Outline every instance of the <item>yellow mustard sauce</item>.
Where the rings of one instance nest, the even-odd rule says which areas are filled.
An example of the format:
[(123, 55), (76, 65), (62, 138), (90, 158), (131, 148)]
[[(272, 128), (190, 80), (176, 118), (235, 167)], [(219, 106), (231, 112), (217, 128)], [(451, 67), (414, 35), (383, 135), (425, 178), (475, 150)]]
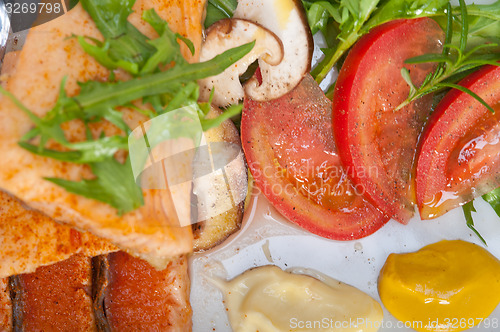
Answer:
[(381, 300), (390, 313), (402, 322), (421, 322), (421, 325), (413, 323), (417, 331), (461, 331), (486, 322), (487, 317), (491, 314), (500, 301), (500, 261), (483, 248), (477, 245), (460, 240), (444, 240), (424, 247), (417, 252), (402, 254), (390, 254), (379, 275), (378, 288)]
[(383, 312), (380, 304), (368, 295), (356, 288), (310, 270), (306, 272), (315, 276), (286, 272), (275, 266), (264, 266), (247, 271), (230, 281), (215, 281), (223, 291), (229, 319), (232, 329), (237, 332), (276, 331), (377, 331), (383, 318)]

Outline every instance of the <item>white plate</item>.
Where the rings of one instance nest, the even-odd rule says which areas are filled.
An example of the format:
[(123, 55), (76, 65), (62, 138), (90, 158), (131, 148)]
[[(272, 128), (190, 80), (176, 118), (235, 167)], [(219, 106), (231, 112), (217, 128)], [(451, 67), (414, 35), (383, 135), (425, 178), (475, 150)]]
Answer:
[[(461, 208), (456, 209), (435, 220), (423, 221), (416, 215), (406, 227), (392, 220), (381, 229), (372, 235), (356, 241), (340, 242), (321, 238), (301, 229), (290, 223), (277, 212), (262, 195), (254, 195), (246, 212), (243, 228), (218, 247), (208, 252), (194, 255), (190, 260), (191, 292), (191, 303), (193, 310), (193, 332), (213, 331), (222, 332), (231, 331), (223, 302), (222, 293), (207, 280), (212, 276), (216, 276), (231, 279), (253, 267), (272, 264), (282, 268), (297, 267), (313, 268), (334, 278), (354, 286), (367, 293), (380, 302), (377, 290), (377, 280), (379, 272), (389, 254), (415, 251), (426, 245), (445, 239), (460, 239), (483, 245), (467, 226)], [(476, 228), (488, 243), (487, 249), (500, 260), (500, 219), (489, 205), (481, 199), (477, 199), (475, 203), (478, 213), (473, 214)], [(399, 323), (384, 307), (384, 322), (380, 331), (414, 331), (410, 328), (400, 327)], [(485, 324), (474, 327), (471, 331), (500, 331), (500, 327), (491, 327), (500, 325), (500, 306), (490, 315), (489, 328)], [(478, 3), (487, 3), (492, 1), (479, 1)]]
[[(221, 292), (208, 281), (207, 277), (216, 276), (231, 279), (252, 267), (274, 264), (284, 269), (291, 267), (303, 267), (315, 269), (332, 277), (356, 287), (380, 301), (377, 290), (377, 278), (380, 270), (389, 254), (415, 251), (428, 244), (445, 239), (461, 239), (482, 245), (475, 235), (467, 228), (461, 208), (456, 209), (437, 219), (430, 221), (422, 221), (417, 217), (413, 218), (408, 225), (404, 226), (392, 220), (376, 233), (360, 240), (343, 242), (324, 239), (300, 229), (287, 221), (272, 207), (262, 195), (253, 195), (249, 209), (246, 213), (243, 229), (229, 238), (225, 243), (208, 252), (195, 255), (191, 258), (191, 302), (193, 309), (193, 332), (212, 331), (222, 332), (231, 330), (228, 322)], [(482, 234), (488, 244), (487, 249), (500, 260), (500, 220), (489, 205), (481, 199), (477, 199), (475, 205), (478, 211), (474, 216), (477, 230)], [(384, 327), (379, 331), (411, 331), (413, 330), (397, 327), (398, 321), (384, 309)], [(500, 324), (500, 307), (497, 308), (489, 318)], [(479, 327), (470, 330), (485, 331), (498, 331), (499, 329)]]
[[(377, 291), (377, 280), (378, 274), (388, 255), (393, 252), (407, 252), (417, 250), (423, 246), (444, 239), (461, 239), (480, 244), (477, 238), (466, 226), (461, 209), (457, 209), (434, 221), (420, 221), (417, 216), (406, 227), (392, 220), (379, 231), (368, 237), (357, 241), (341, 242), (324, 239), (309, 233), (286, 221), (267, 201), (263, 196), (254, 195), (246, 212), (243, 228), (222, 244), (210, 251), (192, 256), (190, 260), (191, 291), (191, 302), (193, 310), (193, 330), (197, 332), (216, 331), (220, 332), (231, 331), (227, 318), (221, 292), (208, 282), (207, 277), (218, 276), (230, 279), (253, 267), (271, 264), (284, 268), (293, 267), (303, 267), (315, 269), (358, 288), (380, 301)], [(488, 250), (500, 259), (500, 220), (486, 203), (478, 199), (476, 205), (478, 212), (474, 218), (478, 230), (489, 244)], [(21, 49), (27, 30), (15, 34), (10, 34), (6, 47), (7, 51)], [(397, 321), (384, 309), (384, 317), (385, 325), (392, 324), (393, 328), (382, 328), (381, 331), (399, 331), (410, 330), (396, 327)], [(489, 317), (500, 320), (500, 307)], [(479, 327), (472, 330), (496, 331)]]

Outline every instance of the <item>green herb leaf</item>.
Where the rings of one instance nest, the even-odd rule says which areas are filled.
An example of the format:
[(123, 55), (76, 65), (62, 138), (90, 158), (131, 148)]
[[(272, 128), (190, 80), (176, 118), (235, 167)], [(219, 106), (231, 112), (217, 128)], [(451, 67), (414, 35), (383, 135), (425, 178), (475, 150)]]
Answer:
[(141, 75), (148, 74), (159, 70), (158, 66), (172, 62), (174, 62), (178, 65), (183, 65), (187, 62), (183, 57), (180, 51), (180, 47), (176, 40), (179, 39), (185, 43), (194, 55), (194, 46), (191, 41), (178, 34), (172, 32), (168, 27), (168, 23), (162, 19), (153, 9), (143, 12), (143, 19), (151, 25), (159, 35), (159, 38), (147, 42), (156, 49), (156, 52), (149, 57), (141, 71)]
[(201, 122), (202, 127), (203, 131), (206, 131), (212, 128), (217, 127), (225, 121), (241, 113), (243, 106), (242, 104), (236, 104), (229, 106), (223, 113), (215, 118), (211, 119), (206, 119), (204, 118), (200, 120)]
[[(23, 148), (37, 155), (62, 161), (89, 165), (95, 178), (76, 181), (53, 178), (46, 179), (73, 193), (104, 202), (116, 208), (120, 214), (134, 210), (143, 204), (142, 191), (135, 182), (129, 158), (122, 164), (115, 159), (116, 152), (129, 150), (128, 135), (131, 131), (118, 108), (123, 107), (134, 109), (153, 118), (176, 108), (191, 106), (191, 115), (202, 122), (202, 127), (207, 129), (220, 124), (223, 120), (242, 111), (240, 107), (232, 107), (216, 119), (205, 119), (205, 106), (197, 103), (199, 92), (196, 80), (218, 74), (248, 53), (255, 46), (254, 42), (229, 50), (204, 63), (189, 64), (182, 58), (178, 41), (184, 42), (193, 53), (193, 44), (185, 38), (171, 31), (166, 23), (153, 10), (145, 11), (143, 17), (159, 34), (158, 39), (150, 40), (127, 21), (134, 0), (82, 0), (83, 6), (89, 13), (105, 38), (103, 41), (88, 37), (76, 36), (82, 48), (99, 62), (110, 69), (123, 69), (133, 75), (128, 81), (114, 81), (112, 74), (107, 82), (92, 81), (80, 83), (80, 94), (69, 98), (65, 92), (65, 79), (61, 81), (59, 97), (53, 108), (43, 117), (39, 118), (11, 94), (0, 86), (0, 92), (15, 103), (36, 126), (23, 136), (19, 144)], [(73, 120), (80, 120), (85, 124), (86, 140), (81, 142), (68, 142), (61, 127), (65, 123)], [(88, 124), (106, 120), (122, 130), (122, 135), (93, 137)], [(155, 139), (161, 140), (166, 134), (173, 135), (199, 134), (199, 128), (192, 128), (196, 133), (188, 133), (184, 127), (174, 123), (168, 125), (169, 130), (165, 130), (165, 124), (150, 128)], [(154, 111), (147, 106), (142, 109), (134, 105), (135, 101), (150, 103)], [(61, 150), (45, 147), (49, 141), (60, 143)], [(158, 67), (167, 63), (171, 68), (162, 72)], [(38, 143), (32, 143), (33, 139), (38, 139)]]
[(97, 178), (90, 180), (74, 181), (70, 181), (57, 178), (47, 178), (45, 179), (64, 188), (69, 192), (106, 203), (116, 208), (120, 215), (138, 208), (144, 204), (142, 193), (141, 189), (135, 184), (135, 181), (129, 181), (125, 179), (133, 179), (133, 173), (128, 157), (126, 161), (123, 165), (114, 159), (110, 159), (105, 162), (90, 163), (90, 167)]
[[(413, 84), (409, 83), (411, 91), (407, 99), (396, 108), (399, 109), (407, 105), (422, 96), (449, 88), (457, 89), (473, 97), (490, 111), (494, 113), (493, 108), (486, 103), (482, 98), (472, 91), (456, 83), (472, 70), (485, 65), (495, 65), (499, 67), (500, 53), (485, 53), (496, 49), (497, 44), (490, 44), (470, 45), (469, 32), (477, 29), (474, 22), (479, 22), (483, 24), (484, 17), (480, 20), (470, 21), (471, 16), (468, 12), (468, 8), (463, 0), (460, 0), (459, 10), (453, 9), (461, 19), (453, 20), (453, 15), (449, 5), (447, 12), (446, 42), (442, 54), (427, 54), (406, 60), (405, 63), (412, 63), (435, 62), (439, 63), (432, 76), (427, 79), (415, 90), (412, 88)], [(481, 6), (474, 6), (474, 13), (477, 15), (486, 15)], [(495, 8), (500, 12), (500, 0), (489, 6), (488, 9)], [(500, 21), (500, 15), (497, 16), (488, 14), (491, 17), (495, 17)], [(457, 30), (461, 32), (457, 37), (455, 33)]]
[(374, 27), (395, 19), (406, 18), (431, 17), (438, 15), (443, 15), (448, 2), (444, 0), (433, 0), (429, 1), (421, 0), (414, 1), (402, 0), (392, 0), (388, 1), (381, 1), (380, 5), (376, 12), (374, 12), (367, 23), (362, 30), (363, 34), (366, 33)]
[(176, 66), (168, 71), (148, 75), (121, 82), (104, 84), (98, 89), (94, 89), (84, 94), (80, 94), (72, 99), (77, 102), (67, 107), (66, 111), (72, 112), (80, 108), (92, 113), (97, 112), (101, 109), (107, 109), (116, 107), (147, 96), (161, 94), (172, 90), (172, 85), (177, 85), (179, 89), (182, 84), (199, 79), (216, 75), (223, 71), (232, 64), (240, 59), (250, 51), (256, 42), (252, 42), (229, 50), (219, 55), (208, 61), (200, 63), (188, 64), (184, 66)]
[(83, 7), (92, 18), (99, 30), (105, 38), (114, 38), (127, 33), (128, 17), (132, 12), (132, 8), (135, 0), (80, 0)]
[(401, 74), (403, 78), (407, 83), (410, 87), (410, 95), (412, 95), (416, 93), (416, 89), (411, 80), (410, 73), (408, 69), (403, 67), (402, 69), (401, 67)]
[(136, 0), (82, 0), (81, 2), (84, 9), (89, 13), (99, 30), (106, 39), (105, 43), (92, 45), (79, 38), (80, 45), (100, 63), (110, 69), (121, 68), (133, 74), (137, 74), (139, 68), (143, 66), (146, 60), (154, 53), (155, 49), (147, 43), (148, 38), (127, 21), (128, 17), (132, 11), (132, 6)]
[(500, 217), (500, 188), (498, 188), (482, 196), (483, 199), (490, 204), (498, 216)]
[(452, 64), (452, 62), (448, 56), (441, 54), (425, 54), (423, 55), (414, 57), (406, 60), (405, 63), (410, 64), (415, 64), (432, 62), (443, 63), (447, 63)]
[(332, 17), (336, 22), (340, 22), (342, 19), (339, 10), (339, 6), (335, 6), (331, 3), (326, 1), (320, 1), (316, 2), (304, 2), (304, 6), (306, 7), (307, 11), (307, 16), (309, 25), (311, 29), (312, 35), (320, 31), (325, 35), (327, 35), (327, 27)]
[(235, 10), (237, 6), (237, 0), (208, 0), (206, 16), (204, 25), (206, 29), (215, 22), (219, 20), (232, 17)]
[(475, 99), (488, 109), (491, 113), (495, 113), (494, 109), (490, 106), (479, 96), (475, 93), (469, 89), (464, 87), (457, 84), (447, 83), (438, 83), (437, 85), (436, 83), (436, 87), (444, 87), (453, 88), (466, 93), (473, 97)]
[[(311, 73), (318, 83), (322, 81), (335, 64), (354, 43), (363, 35), (367, 33), (373, 28), (394, 19), (407, 18), (414, 18), (426, 16), (430, 16), (443, 15), (447, 2), (446, 0), (433, 0), (429, 1), (423, 0), (344, 0), (339, 3), (335, 1), (330, 1), (332, 7), (322, 5), (323, 11), (320, 15), (324, 15), (327, 11), (331, 19), (329, 25), (339, 24), (340, 31), (336, 36), (339, 42), (333, 47), (324, 52), (326, 57), (315, 67)], [(315, 1), (303, 1), (308, 10), (318, 11)], [(313, 16), (318, 14), (308, 12), (308, 16)], [(339, 20), (337, 13), (342, 13)], [(312, 23), (317, 24), (317, 21), (312, 20)], [(322, 24), (326, 21), (323, 17)], [(326, 29), (322, 28), (322, 32)]]
[(94, 45), (87, 42), (88, 37), (81, 36), (77, 36), (78, 41), (80, 45), (86, 53), (97, 59), (100, 64), (111, 70), (119, 68), (123, 69), (133, 74), (137, 74), (139, 70), (139, 65), (136, 63), (130, 62), (123, 60), (118, 60), (112, 59), (109, 53), (110, 42), (102, 43), (93, 39)]
[(463, 211), (466, 221), (466, 223), (469, 229), (470, 229), (474, 232), (484, 245), (488, 245), (484, 239), (476, 229), (475, 230), (472, 214), (472, 212), (476, 212), (475, 207), (474, 209), (473, 201), (470, 201), (462, 206)]

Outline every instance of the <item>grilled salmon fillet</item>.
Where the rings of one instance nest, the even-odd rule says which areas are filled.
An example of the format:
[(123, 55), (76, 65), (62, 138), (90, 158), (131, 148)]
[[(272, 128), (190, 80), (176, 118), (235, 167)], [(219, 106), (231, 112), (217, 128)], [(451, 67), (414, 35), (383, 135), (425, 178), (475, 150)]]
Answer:
[(100, 277), (97, 282), (102, 288), (97, 292), (99, 301), (96, 312), (102, 310), (104, 314), (97, 317), (106, 317), (101, 325), (106, 325), (110, 331), (150, 331), (187, 332), (191, 331), (191, 317), (192, 313), (189, 301), (190, 288), (187, 258), (184, 256), (170, 262), (165, 270), (159, 271), (150, 266), (147, 262), (129, 255), (123, 252), (117, 252), (100, 257)]
[(73, 255), (68, 259), (55, 264), (38, 268), (35, 273), (15, 275), (8, 278), (0, 279), (0, 332), (13, 330), (30, 331), (172, 331), (186, 332), (191, 331), (191, 319), (192, 311), (189, 302), (189, 282), (186, 256), (182, 256), (170, 262), (165, 270), (158, 271), (146, 262), (122, 252), (92, 258), (79, 254)]
[(12, 330), (12, 306), (8, 284), (9, 282), (9, 278), (2, 278), (0, 281), (0, 332), (7, 332)]
[(67, 226), (56, 223), (52, 219), (40, 212), (26, 208), (21, 201), (0, 190), (0, 279), (11, 275), (34, 272), (38, 266), (49, 265), (67, 259), (73, 254), (80, 253), (86, 256), (95, 256), (118, 250), (115, 246), (103, 239), (99, 238), (88, 232), (80, 232)]
[[(171, 258), (192, 251), (192, 236), (191, 227), (180, 227), (175, 213), (169, 205), (167, 194), (161, 190), (144, 190), (145, 206), (120, 217), (110, 205), (72, 194), (42, 178), (55, 177), (76, 181), (93, 176), (87, 166), (62, 162), (34, 155), (19, 147), (17, 143), (23, 135), (31, 129), (33, 125), (25, 114), (3, 96), (0, 100), (0, 187), (24, 201), (27, 205), (41, 211), (58, 222), (86, 231), (109, 240), (118, 247), (132, 254), (143, 258), (158, 268), (164, 268)], [(105, 80), (110, 73), (83, 51), (75, 39), (67, 38), (73, 34), (90, 36), (98, 39), (102, 37), (88, 14), (82, 8), (80, 4), (66, 14), (54, 20), (31, 29), (21, 52), (17, 57), (15, 69), (9, 71), (8, 80), (2, 84), (37, 115), (42, 117), (55, 104), (61, 79), (67, 76), (66, 91), (69, 96), (77, 94), (80, 89), (76, 81)], [(193, 41), (197, 52), (193, 57), (184, 47), (184, 55), (190, 61), (196, 61), (202, 38), (202, 22), (206, 0), (189, 1), (175, 0), (137, 0), (129, 20), (147, 35), (154, 36), (155, 32), (139, 18), (143, 10), (154, 8), (160, 16), (168, 21), (171, 29), (184, 35)], [(74, 141), (84, 139), (85, 131), (82, 123), (71, 122), (64, 128), (69, 140)], [(136, 112), (124, 110), (124, 120), (133, 128), (148, 119)], [(118, 134), (119, 130), (108, 123), (93, 127), (94, 133)], [(185, 192), (186, 205), (190, 200), (190, 193)]]
[(10, 285), (13, 295), (13, 321), (14, 329), (22, 331), (95, 331), (95, 325), (91, 295), (91, 258), (81, 255), (75, 255), (67, 260), (48, 266), (40, 267), (35, 273), (18, 275), (10, 278)]

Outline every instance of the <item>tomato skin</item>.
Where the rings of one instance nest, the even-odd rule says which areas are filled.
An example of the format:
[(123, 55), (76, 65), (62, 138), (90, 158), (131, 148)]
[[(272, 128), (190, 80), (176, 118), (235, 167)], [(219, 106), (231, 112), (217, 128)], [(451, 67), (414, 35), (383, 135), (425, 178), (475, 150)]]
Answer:
[(427, 53), (439, 53), (441, 48), (440, 40), (444, 38), (443, 32), (436, 22), (429, 18), (407, 20), (395, 20), (375, 28), (357, 42), (349, 53), (341, 69), (335, 87), (333, 101), (333, 126), (335, 138), (343, 165), (353, 173), (352, 179), (354, 183), (363, 187), (366, 196), (386, 215), (404, 224), (414, 215), (414, 199), (413, 185), (414, 161), (418, 139), (431, 108), (431, 96), (421, 99), (397, 111), (393, 110), (406, 99), (409, 93), (409, 87), (400, 74), (403, 66), (410, 70), (410, 75), (414, 84), (419, 85), (430, 72), (435, 68), (433, 64), (406, 65), (404, 61), (409, 58)]
[(389, 220), (362, 196), (356, 194), (340, 164), (333, 138), (331, 123), (331, 103), (325, 96), (312, 77), (308, 74), (295, 89), (283, 97), (267, 102), (258, 102), (245, 98), (241, 124), (242, 144), (250, 170), (255, 180), (255, 184), (277, 210), (290, 221), (319, 236), (337, 240), (351, 240), (364, 237), (376, 231)]
[(456, 207), (488, 192), (500, 186), (500, 66), (486, 66), (467, 77), (458, 84), (472, 90), (497, 111), (493, 114), (472, 97), (465, 93), (455, 89), (447, 93), (437, 106), (431, 117), (424, 133), (417, 164), (416, 179), (416, 192), (418, 205), (422, 219), (429, 219), (437, 217)]

